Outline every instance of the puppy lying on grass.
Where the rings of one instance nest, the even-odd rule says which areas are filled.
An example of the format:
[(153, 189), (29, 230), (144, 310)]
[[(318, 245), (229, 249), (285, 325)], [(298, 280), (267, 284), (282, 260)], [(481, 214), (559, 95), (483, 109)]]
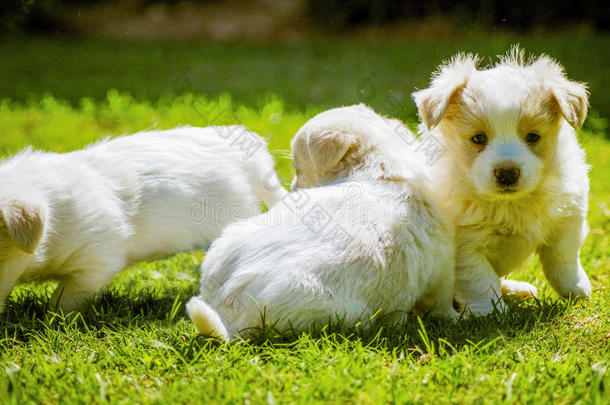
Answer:
[[(74, 310), (101, 288), (107, 285), (118, 272), (136, 262), (208, 245), (220, 232), (225, 225), (236, 219), (260, 213), (260, 197), (269, 207), (286, 194), (275, 175), (272, 159), (266, 150), (263, 139), (242, 127), (226, 127), (195, 128), (187, 127), (172, 130), (145, 132), (101, 142), (85, 149), (65, 154), (48, 153), (26, 150), (0, 164), (0, 312), (4, 309), (8, 295), (17, 283), (49, 278), (59, 280), (59, 285), (52, 298), (52, 306), (59, 305), (65, 311)], [(237, 136), (249, 138), (238, 144), (248, 143), (248, 150), (239, 147), (235, 140)]]
[(546, 56), (526, 61), (522, 51), (515, 48), (494, 67), (477, 70), (477, 58), (469, 55), (459, 55), (439, 68), (429, 88), (413, 93), (423, 124), (422, 131), (442, 140), (448, 150), (435, 167), (434, 179), (440, 192), (439, 198), (457, 226), (456, 269), (456, 299), (474, 315), (488, 314), (496, 306), (503, 309), (501, 294), (536, 295), (536, 288), (527, 283), (502, 279), (534, 252), (538, 252), (546, 278), (561, 297), (588, 297), (591, 292), (591, 284), (579, 261), (579, 249), (588, 231), (586, 219), (589, 182), (584, 153), (577, 141), (575, 130), (581, 127), (586, 117), (588, 94), (585, 85), (567, 79), (562, 66)]
[(352, 106), (327, 111), (311, 119), (297, 134), (292, 143), (296, 173), (293, 192), (266, 213), (228, 226), (212, 245), (202, 265), (201, 295), (190, 300), (187, 305), (190, 317), (199, 333), (228, 340), (237, 335), (247, 336), (249, 328), (262, 327), (263, 320), (278, 330), (303, 330), (311, 326), (321, 326), (337, 317), (349, 325), (367, 321), (378, 312), (389, 321), (399, 321), (412, 309), (435, 316), (453, 319), (458, 315), (452, 306), (454, 245), (452, 228), (426, 195), (418, 156), (407, 147), (386, 120), (364, 106)]

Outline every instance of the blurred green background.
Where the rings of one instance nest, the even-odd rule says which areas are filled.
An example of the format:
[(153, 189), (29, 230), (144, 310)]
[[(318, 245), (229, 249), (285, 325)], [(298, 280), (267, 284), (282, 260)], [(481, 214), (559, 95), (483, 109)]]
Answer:
[(139, 100), (157, 101), (162, 97), (191, 93), (215, 96), (228, 91), (236, 101), (251, 106), (259, 105), (269, 92), (278, 95), (292, 108), (304, 109), (309, 105), (324, 107), (365, 102), (385, 113), (406, 119), (414, 116), (416, 111), (409, 95), (416, 89), (426, 86), (432, 71), (443, 60), (460, 51), (477, 53), (488, 61), (518, 42), (529, 53), (547, 53), (564, 64), (571, 78), (589, 83), (593, 115), (610, 116), (610, 93), (605, 91), (610, 83), (610, 39), (607, 2), (592, 0), (578, 2), (556, 1), (397, 1), (393, 0), (211, 1), (142, 0), (114, 1), (89, 0), (7, 0), (0, 7), (0, 32), (4, 33), (0, 47), (0, 97), (22, 102), (48, 93), (76, 105), (83, 96), (103, 101), (109, 89), (127, 92)]

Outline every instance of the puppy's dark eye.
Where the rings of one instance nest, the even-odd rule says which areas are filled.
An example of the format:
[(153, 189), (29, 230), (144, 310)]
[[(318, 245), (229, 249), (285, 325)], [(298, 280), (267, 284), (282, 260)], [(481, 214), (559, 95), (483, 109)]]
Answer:
[(525, 138), (525, 141), (529, 144), (531, 145), (536, 143), (539, 141), (540, 137), (538, 134), (532, 133), (528, 133)]
[(485, 145), (488, 143), (488, 139), (486, 135), (484, 133), (480, 133), (475, 135), (471, 138), (472, 142), (478, 145)]

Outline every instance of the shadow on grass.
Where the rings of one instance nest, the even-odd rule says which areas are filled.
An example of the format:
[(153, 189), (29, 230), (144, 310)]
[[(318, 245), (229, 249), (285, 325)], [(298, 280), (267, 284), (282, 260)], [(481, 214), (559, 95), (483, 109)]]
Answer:
[[(334, 325), (330, 323), (323, 330), (312, 333), (323, 336), (333, 333), (338, 334), (346, 338), (354, 337), (368, 344), (381, 341), (388, 347), (410, 346), (421, 343), (420, 332), (425, 332), (430, 339), (435, 340), (442, 338), (453, 344), (462, 344), (483, 339), (487, 339), (501, 333), (505, 336), (515, 336), (531, 330), (536, 327), (553, 321), (556, 317), (566, 312), (569, 307), (568, 303), (549, 298), (541, 300), (533, 300), (509, 303), (510, 311), (503, 313), (495, 311), (490, 315), (483, 317), (463, 317), (456, 322), (427, 318), (419, 319), (414, 315), (410, 315), (407, 321), (399, 323), (388, 324), (381, 319), (373, 322), (365, 327), (347, 328), (339, 322)], [(271, 328), (257, 330), (253, 336), (253, 340), (275, 340), (277, 333)]]
[[(482, 350), (496, 343), (527, 334), (539, 328), (547, 328), (559, 317), (570, 312), (573, 303), (555, 298), (547, 297), (539, 300), (535, 299), (519, 302), (507, 302), (510, 309), (507, 313), (496, 312), (484, 317), (468, 318), (464, 317), (456, 322), (424, 318), (410, 315), (406, 321), (399, 323), (386, 323), (382, 319), (373, 321), (366, 325), (348, 327), (339, 319), (331, 320), (321, 328), (312, 328), (306, 332), (286, 331), (278, 331), (271, 325), (251, 330), (248, 340), (236, 339), (228, 344), (247, 344), (259, 349), (261, 355), (268, 349), (283, 348), (289, 350), (299, 350), (305, 340), (307, 345), (326, 346), (336, 346), (356, 344), (373, 349), (382, 349), (391, 352), (399, 351), (406, 355), (423, 357), (442, 353), (454, 353), (465, 347)], [(213, 338), (201, 336), (193, 338), (194, 354), (197, 348), (209, 347), (210, 343), (220, 346), (224, 345)]]
[(108, 288), (99, 294), (79, 313), (73, 313), (65, 314), (57, 308), (50, 308), (49, 297), (26, 290), (22, 290), (17, 294), (13, 294), (5, 312), (0, 315), (0, 345), (13, 344), (26, 344), (35, 333), (51, 328), (66, 331), (71, 328), (84, 332), (103, 328), (115, 331), (130, 328), (139, 328), (152, 322), (168, 325), (174, 324), (186, 316), (184, 308), (186, 302), (189, 298), (197, 293), (197, 286), (193, 285), (190, 289), (169, 290), (145, 289), (134, 292), (119, 288)]
[[(248, 346), (248, 352), (258, 355), (278, 349), (292, 351), (302, 350), (303, 344), (321, 346), (335, 346), (356, 344), (375, 349), (398, 351), (415, 358), (438, 354), (442, 351), (456, 352), (464, 347), (489, 347), (497, 342), (529, 333), (537, 328), (546, 328), (557, 318), (569, 312), (573, 303), (548, 297), (537, 300), (532, 299), (521, 302), (508, 302), (510, 310), (505, 313), (495, 312), (485, 317), (460, 319), (456, 322), (437, 320), (411, 316), (403, 323), (390, 323), (378, 318), (366, 324), (348, 327), (339, 319), (331, 320), (321, 328), (312, 328), (306, 332), (288, 331), (278, 331), (271, 324), (251, 331), (251, 337), (246, 340), (236, 339), (228, 345)], [(6, 312), (0, 316), (0, 348), (8, 349), (13, 345), (26, 345), (33, 337), (53, 331), (69, 336), (72, 329), (102, 337), (107, 330), (118, 333), (130, 330), (169, 326), (186, 319), (185, 302), (197, 292), (197, 286), (188, 289), (159, 291), (154, 289), (147, 289), (134, 292), (113, 288), (105, 290), (79, 314), (64, 314), (48, 309), (48, 298), (24, 290), (11, 300)], [(195, 362), (207, 351), (221, 349), (225, 345), (217, 340), (195, 335), (194, 331), (189, 335), (182, 330), (167, 342), (186, 364)]]

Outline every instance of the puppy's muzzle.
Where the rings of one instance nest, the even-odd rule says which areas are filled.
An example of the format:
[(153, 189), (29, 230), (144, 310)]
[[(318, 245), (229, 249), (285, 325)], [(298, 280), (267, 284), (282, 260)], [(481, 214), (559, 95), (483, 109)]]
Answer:
[(498, 185), (505, 188), (514, 186), (518, 183), (520, 176), (520, 171), (517, 167), (511, 166), (506, 167), (499, 167), (494, 170), (494, 174), (496, 181)]

